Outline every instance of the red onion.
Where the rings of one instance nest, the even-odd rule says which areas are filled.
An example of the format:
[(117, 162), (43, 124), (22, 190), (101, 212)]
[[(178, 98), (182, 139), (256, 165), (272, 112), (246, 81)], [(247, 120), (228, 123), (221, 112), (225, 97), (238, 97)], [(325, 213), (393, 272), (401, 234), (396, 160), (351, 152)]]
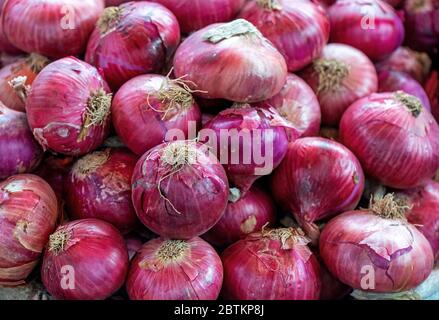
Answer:
[(275, 172), (271, 182), (272, 191), (275, 198), (282, 206), (290, 211), (309, 236), (315, 241), (318, 237), (319, 231), (314, 221), (325, 219), (345, 211), (354, 209), (358, 204), (364, 189), (364, 175), (359, 162), (353, 154), (345, 147), (337, 142), (321, 138), (302, 138), (290, 144), (285, 158), (279, 167)]
[(194, 131), (193, 135), (200, 125), (201, 115), (199, 108), (192, 96), (191, 92), (183, 80), (171, 80), (166, 77), (158, 75), (143, 75), (132, 79), (123, 85), (119, 90), (115, 96), (112, 107), (112, 118), (114, 126), (118, 134), (124, 142), (131, 150), (139, 155), (143, 155), (148, 150), (162, 143), (170, 132), (170, 130), (177, 130), (185, 135), (181, 138), (187, 140), (191, 125)]
[(340, 135), (342, 143), (352, 150), (359, 159), (366, 173), (387, 186), (400, 189), (415, 187), (434, 176), (435, 172), (439, 167), (439, 127), (429, 111), (425, 109), (419, 99), (415, 97), (402, 92), (373, 94), (356, 102), (345, 112), (340, 125)]
[(25, 113), (12, 110), (6, 107), (0, 102), (0, 152), (1, 156), (0, 167), (0, 180), (15, 174), (20, 173), (30, 172), (37, 167), (41, 160), (43, 155), (42, 149), (34, 139), (28, 125)]
[(406, 93), (414, 96), (418, 98), (426, 109), (430, 111), (431, 109), (429, 99), (425, 91), (421, 85), (409, 75), (401, 72), (395, 71), (381, 71), (378, 75), (379, 83), (379, 87), (378, 92), (391, 92), (402, 91)]
[(88, 153), (98, 147), (104, 140), (109, 131), (111, 98), (106, 83), (95, 68), (73, 57), (69, 57), (55, 61), (42, 70), (33, 83), (31, 91), (27, 99), (26, 108), (29, 124), (36, 138), (44, 148), (68, 155), (80, 155)]
[(314, 60), (321, 53), (329, 38), (329, 30), (330, 26), (328, 18), (322, 8), (308, 0), (291, 1), (289, 0), (258, 0), (256, 1), (249, 1), (241, 12), (239, 17), (247, 20), (256, 26), (266, 38), (270, 40), (282, 54), (287, 62), (288, 70), (292, 72), (299, 70)]
[(104, 8), (104, 0), (43, 0), (7, 0), (4, 4), (1, 21), (4, 33), (9, 41), (18, 48), (29, 53), (36, 52), (48, 57), (59, 58), (71, 55), (78, 55), (84, 52), (90, 34), (99, 16)]
[(328, 125), (337, 126), (345, 110), (355, 101), (372, 93), (377, 91), (378, 87), (378, 82), (376, 70), (372, 62), (360, 51), (352, 47), (341, 44), (329, 44), (324, 49), (321, 56), (310, 66), (304, 70), (301, 74), (304, 79), (316, 93), (320, 103), (322, 114), (322, 123)]
[(57, 202), (55, 194), (47, 183), (42, 179), (34, 175), (24, 174), (13, 176), (5, 180), (0, 182), (0, 285), (16, 285), (23, 284), (27, 277), (38, 263), (41, 252), (42, 252), (51, 232), (53, 232), (57, 218)]
[(433, 71), (428, 79), (425, 84), (425, 90), (430, 100), (431, 104), (431, 110), (433, 115), (438, 122), (439, 120), (439, 72), (435, 71)]
[(169, 10), (158, 4), (142, 1), (138, 2), (131, 2), (115, 7), (106, 8), (90, 38), (85, 58), (87, 62), (102, 70), (110, 86), (115, 90), (132, 78), (141, 74), (159, 72), (163, 70), (173, 54), (180, 41), (180, 29), (176, 18)]
[(433, 267), (433, 255), (431, 247), (427, 240), (414, 226), (407, 223), (404, 219), (404, 212), (406, 208), (395, 202), (392, 195), (388, 194), (383, 198), (374, 202), (369, 210), (349, 211), (333, 219), (324, 227), (320, 240), (320, 253), (328, 269), (343, 282), (356, 289), (373, 292), (399, 292), (411, 289), (423, 282), (431, 272)]
[(133, 300), (216, 300), (220, 294), (223, 278), (223, 268), (220, 258), (213, 248), (206, 242), (196, 236), (190, 240), (171, 240), (160, 238), (152, 240), (143, 245), (131, 264), (126, 286), (129, 297)]
[(229, 186), (225, 172), (218, 160), (211, 154), (207, 150), (203, 145), (189, 141), (177, 141), (162, 144), (145, 153), (136, 165), (132, 179), (133, 188), (132, 198), (136, 212), (142, 223), (154, 232), (164, 237), (176, 239), (189, 239), (204, 233), (216, 224), (222, 216), (227, 206)]
[(32, 84), (37, 75), (49, 62), (46, 58), (36, 54), (30, 54), (27, 58), (23, 58), (11, 64), (4, 67), (0, 70), (0, 101), (1, 101), (10, 108), (19, 111), (25, 111), (25, 100)]
[[(200, 134), (200, 141), (206, 142), (224, 166), (229, 177), (229, 181), (239, 192), (235, 200), (244, 195), (258, 178), (270, 174), (280, 163), (284, 157), (287, 150), (288, 140), (286, 128), (292, 129), (274, 108), (268, 108), (252, 107), (246, 104), (242, 105), (237, 105), (221, 112), (205, 126)], [(298, 138), (297, 132), (292, 139)]]
[(108, 222), (112, 224), (124, 234), (133, 230), (137, 222), (137, 217), (131, 201), (131, 178), (138, 158), (133, 154), (127, 150), (118, 148), (112, 149), (108, 148), (102, 151), (96, 151), (83, 157), (76, 162), (73, 167), (66, 182), (66, 202), (69, 216), (73, 219), (97, 218)]
[(287, 120), (294, 129), (293, 132), (289, 132), (290, 138), (291, 140), (291, 136), (298, 133), (301, 137), (308, 136), (317, 136), (320, 128), (321, 116), (320, 106), (316, 96), (311, 88), (300, 78), (293, 74), (288, 74), (286, 82), (280, 93), (268, 100), (255, 104), (258, 106), (272, 107), (276, 109), (285, 120)]
[(218, 247), (225, 247), (241, 239), (245, 238), (248, 234), (259, 231), (266, 225), (273, 226), (276, 221), (276, 211), (272, 199), (263, 191), (256, 187), (252, 187), (241, 199), (234, 203), (230, 202), (223, 216), (219, 222), (202, 237), (209, 242)]
[(123, 285), (128, 269), (128, 255), (124, 240), (116, 228), (106, 222), (95, 219), (84, 219), (71, 222), (61, 226), (51, 236), (45, 252), (41, 270), (41, 275), (43, 283), (51, 295), (58, 299), (75, 300), (101, 300), (109, 297)]
[(165, 6), (175, 14), (180, 24), (183, 33), (189, 33), (200, 29), (214, 23), (231, 21), (236, 16), (246, 0), (208, 0), (210, 1), (202, 0), (151, 0)]
[(246, 238), (237, 242), (225, 250), (222, 255), (222, 259), (224, 266), (224, 279), (222, 295), (225, 299), (238, 300), (315, 300), (319, 298), (321, 283), (319, 265), (316, 258), (307, 246), (308, 240), (304, 238), (301, 229), (285, 228), (283, 229), (264, 230), (259, 233), (253, 233)]
[[(6, 37), (3, 31), (3, 27), (1, 22), (0, 23), (0, 52), (4, 52), (6, 53), (16, 55), (14, 54), (19, 54), (21, 51), (10, 43), (10, 42)], [(6, 0), (0, 0), (0, 14), (1, 16), (3, 5)], [(0, 21), (1, 21), (1, 17), (0, 16)]]
[(220, 98), (238, 102), (256, 102), (268, 99), (279, 93), (285, 82), (287, 74), (287, 67), (284, 58), (262, 34), (250, 23), (243, 19), (239, 19), (229, 23), (215, 24), (198, 31), (189, 36), (178, 49), (174, 58), (175, 76), (180, 77), (185, 76), (185, 80), (191, 81), (190, 88), (197, 91), (197, 95), (210, 99)]
[(339, 0), (328, 10), (331, 26), (331, 30), (330, 41), (340, 43), (348, 44), (360, 50), (364, 53), (372, 60), (380, 60), (386, 58), (402, 44), (404, 37), (404, 26), (399, 16), (391, 6), (380, 0)]

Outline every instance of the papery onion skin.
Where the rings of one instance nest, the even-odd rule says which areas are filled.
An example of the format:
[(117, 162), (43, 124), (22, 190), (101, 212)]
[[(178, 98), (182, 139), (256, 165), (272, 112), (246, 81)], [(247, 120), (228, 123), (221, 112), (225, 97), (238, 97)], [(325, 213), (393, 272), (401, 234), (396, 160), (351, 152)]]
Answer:
[(152, 0), (152, 2), (156, 2), (165, 6), (175, 14), (180, 24), (183, 33), (189, 33), (200, 29), (212, 24), (222, 22), (226, 22), (234, 19), (242, 7), (246, 0), (212, 0), (208, 1), (204, 0)]
[[(193, 135), (199, 126), (201, 119), (201, 113), (197, 104), (191, 96), (190, 92), (186, 91), (178, 84), (164, 76), (151, 74), (138, 76), (125, 83), (118, 91), (114, 98), (112, 106), (112, 120), (116, 131), (128, 148), (140, 156), (152, 148), (164, 142), (171, 130), (180, 130), (184, 135), (184, 139), (188, 138), (191, 125), (194, 130)], [(161, 96), (171, 95), (176, 92), (183, 92), (188, 101), (183, 103), (177, 100), (172, 101)]]
[(354, 47), (360, 50), (368, 56), (373, 61), (384, 59), (388, 56), (402, 44), (404, 37), (404, 27), (400, 18), (394, 9), (383, 1), (377, 0), (338, 0), (335, 4), (328, 9), (331, 26), (330, 42), (343, 43)]
[(9, 0), (4, 3), (1, 21), (5, 35), (10, 42), (18, 48), (29, 53), (35, 52), (48, 57), (56, 58), (60, 58), (72, 55), (81, 55), (85, 50), (89, 36), (93, 29), (95, 24), (104, 8), (104, 0), (43, 0)]
[(281, 91), (275, 96), (268, 100), (254, 104), (257, 106), (272, 107), (276, 109), (284, 119), (288, 121), (294, 128), (294, 133), (289, 132), (289, 136), (290, 140), (297, 132), (300, 137), (317, 136), (319, 132), (321, 121), (321, 112), (319, 103), (315, 94), (311, 88), (299, 77), (293, 74), (288, 74), (286, 82)]
[(322, 115), (322, 123), (331, 126), (337, 126), (345, 110), (354, 102), (359, 99), (377, 91), (378, 87), (377, 73), (373, 64), (366, 55), (353, 47), (342, 44), (329, 44), (324, 48), (322, 53), (317, 60), (300, 74), (316, 93), (320, 104)]
[[(219, 162), (203, 145), (189, 141), (178, 141), (162, 144), (150, 150), (142, 156), (135, 167), (132, 179), (132, 199), (137, 215), (144, 225), (159, 235), (173, 239), (188, 239), (203, 234), (217, 223), (224, 213), (228, 202), (229, 187), (225, 171)], [(180, 163), (178, 158), (181, 154), (196, 157), (194, 162), (188, 160), (192, 158), (184, 158), (184, 162)], [(176, 162), (175, 166), (170, 164)]]
[(23, 284), (26, 278), (38, 263), (39, 258), (50, 235), (54, 230), (57, 219), (57, 200), (53, 191), (47, 183), (42, 179), (34, 175), (26, 174), (12, 176), (0, 183), (0, 244), (0, 285), (6, 285), (11, 286)]
[[(114, 226), (108, 223), (97, 219), (85, 219), (71, 222), (61, 226), (51, 236), (45, 252), (41, 269), (41, 275), (43, 283), (51, 295), (58, 299), (73, 300), (100, 300), (108, 298), (123, 285), (128, 269), (128, 255), (126, 246), (123, 238)], [(65, 281), (66, 274), (70, 275), (74, 274), (74, 290)]]
[[(279, 93), (285, 83), (287, 75), (287, 68), (285, 60), (269, 41), (263, 37), (257, 29), (250, 23), (242, 19), (239, 19), (226, 24), (222, 23), (211, 25), (196, 32), (189, 36), (179, 47), (174, 58), (175, 77), (185, 76), (185, 80), (192, 81), (191, 89), (198, 90), (196, 94), (203, 98), (216, 99), (224, 99), (239, 102), (256, 102), (268, 99)], [(227, 27), (228, 38), (223, 35), (214, 34)]]
[(282, 207), (287, 209), (296, 219), (312, 240), (317, 240), (319, 231), (314, 222), (320, 220), (331, 217), (342, 212), (354, 209), (359, 202), (364, 188), (365, 178), (360, 163), (353, 153), (341, 144), (337, 142), (322, 138), (301, 138), (290, 144), (285, 158), (272, 177), (271, 184), (272, 191), (275, 199)]
[(318, 300), (320, 292), (321, 284), (319, 264), (316, 258), (306, 244), (308, 242), (300, 239), (297, 244), (294, 239), (287, 238), (285, 243), (275, 237), (268, 236), (264, 233), (253, 233), (246, 238), (237, 242), (225, 250), (221, 257), (224, 268), (224, 281), (221, 296), (227, 300)]
[[(292, 72), (299, 70), (310, 63), (319, 55), (328, 41), (330, 24), (328, 18), (323, 9), (311, 1), (305, 0), (298, 1), (282, 0), (266, 0), (265, 2), (249, 1), (240, 13), (239, 17), (248, 20), (258, 28), (267, 39), (269, 39), (285, 58), (289, 71)], [(270, 4), (273, 8), (268, 7)]]
[(66, 182), (66, 198), (67, 210), (71, 219), (77, 219), (94, 218), (103, 220), (110, 223), (116, 227), (122, 234), (126, 234), (134, 229), (138, 221), (134, 208), (131, 201), (131, 179), (138, 157), (127, 150), (118, 148), (112, 149), (108, 148), (101, 151), (96, 151), (81, 158), (74, 164)]
[(276, 221), (276, 211), (273, 201), (268, 194), (258, 187), (253, 186), (244, 196), (236, 202), (229, 202), (226, 210), (223, 216), (217, 224), (201, 237), (211, 244), (218, 247), (225, 247), (241, 239), (245, 238), (248, 234), (259, 231), (265, 226), (274, 226)]
[(113, 90), (117, 89), (127, 81), (136, 76), (148, 73), (161, 72), (175, 51), (180, 41), (180, 29), (176, 18), (169, 10), (159, 4), (144, 1), (124, 3), (118, 7), (106, 8), (88, 42), (85, 61), (102, 70), (106, 79)]
[(439, 166), (439, 127), (430, 112), (418, 104), (414, 103), (415, 110), (411, 111), (401, 102), (405, 99), (417, 99), (401, 92), (394, 93), (383, 93), (373, 94), (354, 103), (344, 114), (340, 126), (340, 137), (343, 144), (353, 151), (360, 161), (366, 173), (387, 186), (400, 189), (410, 188), (418, 186), (434, 175)]
[(128, 294), (131, 300), (216, 300), (219, 295), (223, 279), (223, 269), (221, 259), (212, 247), (202, 239), (196, 237), (186, 241), (176, 240), (170, 240), (163, 238), (154, 239), (144, 244), (132, 262), (126, 284)]
[(34, 81), (29, 95), (26, 102), (26, 110), (29, 124), (35, 137), (44, 148), (59, 153), (76, 156), (85, 154), (97, 148), (103, 142), (109, 131), (111, 95), (105, 81), (94, 67), (73, 57), (69, 57), (55, 61), (42, 70)]
[(15, 174), (30, 172), (38, 166), (43, 156), (43, 150), (34, 138), (27, 122), (26, 115), (25, 113), (12, 110), (8, 108), (0, 102), (0, 148), (1, 152), (0, 171), (0, 180)]

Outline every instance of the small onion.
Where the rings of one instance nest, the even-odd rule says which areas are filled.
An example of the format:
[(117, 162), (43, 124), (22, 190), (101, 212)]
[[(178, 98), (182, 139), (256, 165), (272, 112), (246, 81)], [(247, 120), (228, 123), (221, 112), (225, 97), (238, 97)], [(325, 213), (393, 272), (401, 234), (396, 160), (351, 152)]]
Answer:
[(350, 46), (339, 44), (329, 44), (324, 49), (321, 56), (300, 74), (316, 93), (319, 100), (322, 114), (322, 123), (331, 126), (337, 126), (345, 110), (355, 101), (377, 91), (378, 87), (378, 82), (376, 70), (372, 62), (360, 51)]
[(287, 66), (284, 58), (258, 30), (255, 26), (243, 19), (239, 19), (228, 23), (211, 25), (190, 35), (181, 45), (178, 49), (174, 58), (175, 76), (180, 77), (185, 76), (185, 80), (191, 81), (190, 85), (192, 90), (198, 90), (196, 95), (211, 99), (225, 99), (238, 102), (256, 102), (268, 99), (279, 93), (285, 83), (287, 75)]
[(225, 171), (218, 161), (203, 145), (189, 141), (178, 141), (162, 144), (145, 153), (136, 165), (132, 179), (132, 198), (136, 212), (142, 223), (154, 232), (164, 237), (176, 239), (189, 239), (204, 233), (216, 224), (222, 216), (227, 206), (229, 187)]
[(108, 148), (102, 151), (96, 151), (81, 158), (74, 164), (66, 182), (66, 202), (67, 208), (70, 218), (74, 219), (97, 218), (108, 222), (112, 224), (124, 234), (133, 230), (137, 223), (137, 217), (131, 201), (131, 177), (138, 159), (135, 155), (125, 149), (112, 149)]
[(90, 38), (86, 54), (85, 61), (102, 70), (110, 86), (115, 90), (132, 78), (141, 74), (158, 72), (162, 71), (174, 52), (180, 41), (180, 31), (178, 23), (174, 15), (167, 9), (161, 5), (144, 1), (124, 3), (118, 7), (110, 7), (105, 9), (97, 25)]
[(322, 9), (311, 1), (307, 0), (292, 1), (288, 0), (257, 0), (248, 2), (240, 13), (239, 17), (247, 20), (256, 26), (268, 40), (269, 39), (285, 58), (289, 71), (294, 72), (304, 67), (314, 60), (322, 51), (329, 38), (329, 30), (330, 26), (328, 18)]
[(24, 174), (13, 176), (1, 182), (0, 184), (0, 285), (16, 285), (23, 284), (27, 277), (38, 263), (40, 255), (49, 238), (49, 235), (54, 231), (57, 218), (57, 200), (53, 191), (47, 183), (42, 179), (34, 175)]
[(259, 233), (253, 233), (246, 238), (237, 242), (225, 250), (221, 257), (224, 267), (224, 279), (222, 297), (231, 300), (318, 300), (321, 286), (319, 263), (307, 245), (308, 241), (303, 235), (300, 229), (285, 228), (283, 229), (264, 230)]
[(428, 277), (432, 270), (434, 262), (432, 249), (428, 241), (415, 227), (404, 220), (404, 207), (394, 200), (393, 195), (389, 194), (382, 198), (373, 202), (369, 210), (349, 211), (331, 220), (323, 229), (320, 240), (320, 253), (326, 265), (332, 274), (351, 287), (365, 291), (376, 292), (399, 292), (408, 290), (416, 287)]
[(128, 254), (124, 240), (116, 228), (106, 222), (95, 219), (85, 219), (68, 223), (59, 227), (51, 236), (45, 251), (41, 271), (42, 280), (49, 293), (57, 299), (76, 300), (99, 300), (108, 298), (123, 285), (128, 269)]
[(356, 102), (345, 112), (340, 125), (340, 137), (343, 144), (353, 151), (360, 161), (366, 173), (383, 184), (390, 187), (404, 189), (418, 186), (434, 175), (439, 166), (439, 127), (430, 112), (423, 107), (419, 99), (415, 97), (402, 92), (386, 93), (373, 94)]
[(109, 94), (107, 85), (96, 69), (88, 64), (73, 57), (69, 57), (55, 61), (42, 70), (34, 81), (26, 102), (26, 108), (29, 124), (35, 137), (44, 148), (67, 155), (80, 155), (88, 153), (101, 145), (109, 131), (110, 119), (111, 94)]
[(208, 243), (196, 237), (189, 240), (172, 240), (161, 238), (150, 240), (141, 248), (131, 264), (126, 286), (129, 297), (133, 300), (216, 300), (220, 294), (223, 278), (223, 269), (220, 257)]

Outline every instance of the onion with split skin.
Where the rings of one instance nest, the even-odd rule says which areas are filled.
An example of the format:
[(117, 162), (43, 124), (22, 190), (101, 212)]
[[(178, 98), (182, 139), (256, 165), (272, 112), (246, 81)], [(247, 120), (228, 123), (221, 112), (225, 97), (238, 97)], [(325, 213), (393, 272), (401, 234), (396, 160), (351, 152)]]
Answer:
[(220, 294), (223, 278), (223, 269), (220, 257), (210, 245), (202, 239), (196, 237), (189, 240), (171, 240), (164, 238), (153, 239), (143, 245), (131, 264), (126, 286), (129, 297), (133, 300), (216, 300)]

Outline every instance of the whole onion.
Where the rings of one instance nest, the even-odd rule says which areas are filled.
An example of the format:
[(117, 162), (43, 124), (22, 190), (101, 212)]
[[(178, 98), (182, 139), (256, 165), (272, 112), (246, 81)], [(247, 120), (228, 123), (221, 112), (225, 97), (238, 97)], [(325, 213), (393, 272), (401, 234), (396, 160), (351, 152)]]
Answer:
[(128, 148), (139, 155), (143, 155), (148, 150), (164, 142), (171, 130), (178, 130), (184, 135), (183, 139), (187, 139), (192, 125), (194, 131), (193, 134), (196, 135), (196, 130), (200, 125), (201, 113), (197, 104), (193, 98), (191, 92), (183, 80), (176, 79), (172, 80), (166, 77), (159, 75), (144, 75), (133, 78), (123, 85), (118, 91), (114, 98), (112, 106), (112, 118), (115, 129)]
[(203, 239), (218, 247), (225, 247), (241, 239), (245, 238), (248, 234), (259, 231), (266, 225), (273, 226), (276, 221), (276, 212), (274, 204), (270, 196), (259, 188), (254, 186), (240, 199), (234, 203), (230, 201), (223, 216), (216, 225), (203, 235)]
[(293, 74), (288, 74), (286, 83), (280, 92), (275, 96), (268, 100), (255, 104), (258, 106), (272, 107), (276, 109), (283, 118), (294, 128), (293, 132), (289, 132), (290, 139), (298, 133), (300, 137), (311, 136), (316, 136), (320, 130), (321, 116), (320, 106), (316, 96), (311, 88), (300, 78)]
[(69, 57), (55, 61), (42, 70), (34, 81), (26, 103), (26, 108), (29, 124), (35, 137), (43, 147), (62, 154), (78, 156), (89, 152), (97, 148), (104, 140), (109, 131), (110, 117), (111, 95), (108, 90), (106, 83), (94, 67), (73, 57)]
[(258, 233), (253, 233), (246, 238), (237, 242), (225, 250), (221, 257), (224, 267), (224, 279), (222, 295), (225, 299), (236, 300), (317, 300), (319, 297), (321, 284), (319, 264), (316, 258), (307, 246), (308, 241), (303, 235), (300, 229), (285, 228), (281, 229), (264, 230)]
[(200, 29), (214, 23), (227, 22), (235, 18), (242, 7), (246, 0), (208, 0), (210, 1), (202, 0), (151, 0), (165, 6), (175, 14), (180, 24), (183, 33), (189, 33)]
[(112, 149), (108, 148), (101, 151), (96, 151), (81, 158), (74, 164), (66, 182), (66, 203), (70, 218), (75, 219), (95, 218), (103, 220), (112, 224), (124, 234), (133, 230), (137, 222), (137, 217), (131, 201), (131, 178), (138, 159), (135, 155), (125, 149), (118, 148)]
[(154, 239), (144, 244), (132, 262), (126, 284), (128, 294), (131, 300), (216, 300), (220, 294), (223, 278), (223, 269), (220, 257), (208, 243), (196, 237), (189, 240), (171, 240), (163, 238)]
[(285, 83), (287, 75), (287, 66), (284, 58), (258, 30), (255, 26), (243, 19), (239, 19), (228, 23), (213, 24), (190, 35), (179, 47), (174, 58), (175, 76), (180, 77), (185, 76), (185, 80), (191, 81), (190, 86), (201, 97), (212, 99), (220, 98), (238, 102), (256, 102), (268, 99), (279, 93)]
[(86, 47), (87, 42), (96, 22), (104, 8), (104, 0), (7, 0), (4, 5), (1, 17), (1, 22), (4, 33), (11, 44), (20, 49), (29, 53), (35, 52), (48, 57), (59, 58), (71, 55), (78, 55), (84, 52)]
[(328, 125), (337, 126), (345, 110), (355, 101), (377, 91), (378, 87), (378, 82), (376, 70), (372, 62), (360, 51), (350, 46), (339, 44), (329, 44), (324, 48), (320, 57), (300, 74), (316, 93), (319, 100), (322, 114), (322, 123)]
[(57, 200), (53, 191), (47, 183), (42, 179), (34, 175), (24, 174), (12, 176), (0, 183), (0, 285), (16, 285), (23, 284), (27, 277), (38, 263), (40, 255), (49, 238), (49, 235), (53, 232), (57, 218)]
[(400, 292), (414, 288), (425, 280), (432, 271), (434, 259), (432, 250), (428, 241), (415, 227), (404, 220), (404, 210), (407, 208), (394, 201), (393, 195), (389, 194), (383, 198), (375, 201), (368, 210), (349, 211), (333, 219), (324, 227), (320, 239), (320, 253), (326, 265), (332, 274), (351, 287), (365, 291), (376, 292)]
[(386, 58), (402, 44), (404, 37), (404, 27), (400, 18), (396, 12), (391, 6), (380, 0), (339, 0), (328, 9), (331, 26), (330, 42), (343, 43), (352, 46), (360, 50), (364, 53), (372, 60), (380, 60)]
[(41, 277), (44, 285), (52, 296), (58, 299), (75, 300), (99, 300), (108, 298), (123, 285), (128, 269), (128, 254), (124, 240), (116, 228), (106, 222), (95, 219), (84, 219), (71, 222), (61, 226), (51, 235), (45, 251), (41, 271)]
[(36, 54), (32, 54), (27, 57), (18, 60), (18, 61), (3, 67), (0, 71), (0, 101), (1, 101), (10, 108), (15, 110), (25, 112), (25, 100), (32, 84), (37, 75), (49, 62), (46, 58)]
[(239, 17), (247, 20), (256, 26), (266, 38), (270, 40), (274, 45), (282, 54), (287, 62), (288, 70), (292, 72), (299, 70), (314, 60), (322, 51), (329, 38), (329, 30), (330, 26), (328, 18), (323, 9), (311, 1), (307, 0), (292, 1), (288, 0), (257, 0), (248, 2), (240, 13)]
[[(288, 144), (287, 128), (292, 129), (289, 125), (278, 113), (274, 108), (251, 107), (247, 104), (237, 104), (233, 107), (222, 111), (205, 126), (199, 136), (201, 141), (207, 144), (225, 167), (230, 182), (235, 191), (239, 191), (236, 195), (236, 200), (247, 192), (255, 181), (260, 177), (268, 175), (280, 164), (286, 153)], [(292, 131), (293, 139), (297, 138), (298, 134)]]
[(162, 71), (173, 54), (180, 41), (180, 31), (178, 23), (174, 15), (167, 9), (161, 5), (144, 1), (124, 3), (118, 7), (110, 7), (105, 9), (97, 24), (89, 40), (85, 60), (103, 71), (105, 78), (113, 89), (115, 90), (132, 78), (142, 74), (158, 72)]
[(290, 144), (285, 158), (272, 177), (271, 183), (272, 193), (281, 206), (290, 212), (312, 240), (317, 240), (319, 233), (318, 227), (313, 222), (331, 217), (342, 212), (354, 209), (359, 202), (364, 188), (364, 175), (359, 162), (352, 152), (338, 142), (322, 138), (301, 138)]
[(8, 108), (2, 103), (0, 101), (0, 152), (1, 156), (0, 165), (0, 180), (15, 174), (29, 172), (35, 169), (39, 164), (43, 155), (43, 151), (32, 135), (28, 125), (25, 113), (12, 110)]
[(373, 94), (354, 103), (345, 113), (340, 124), (340, 137), (343, 144), (353, 151), (360, 161), (366, 173), (383, 184), (390, 187), (404, 189), (418, 186), (434, 175), (439, 166), (439, 127), (430, 112), (423, 107), (419, 99), (415, 97), (402, 92)]
[(227, 206), (229, 187), (226, 175), (223, 168), (219, 162), (203, 145), (190, 141), (176, 141), (162, 144), (145, 153), (136, 165), (132, 179), (132, 199), (136, 212), (142, 223), (154, 232), (164, 237), (175, 239), (189, 239), (204, 233), (216, 224), (222, 216)]
[[(6, 37), (3, 31), (3, 27), (1, 21), (1, 16), (0, 19), (0, 52), (1, 52), (14, 55), (17, 54), (21, 53), (21, 50), (20, 50), (11, 44), (10, 42)], [(4, 4), (6, 0), (0, 0), (0, 16), (3, 11), (2, 9)]]

